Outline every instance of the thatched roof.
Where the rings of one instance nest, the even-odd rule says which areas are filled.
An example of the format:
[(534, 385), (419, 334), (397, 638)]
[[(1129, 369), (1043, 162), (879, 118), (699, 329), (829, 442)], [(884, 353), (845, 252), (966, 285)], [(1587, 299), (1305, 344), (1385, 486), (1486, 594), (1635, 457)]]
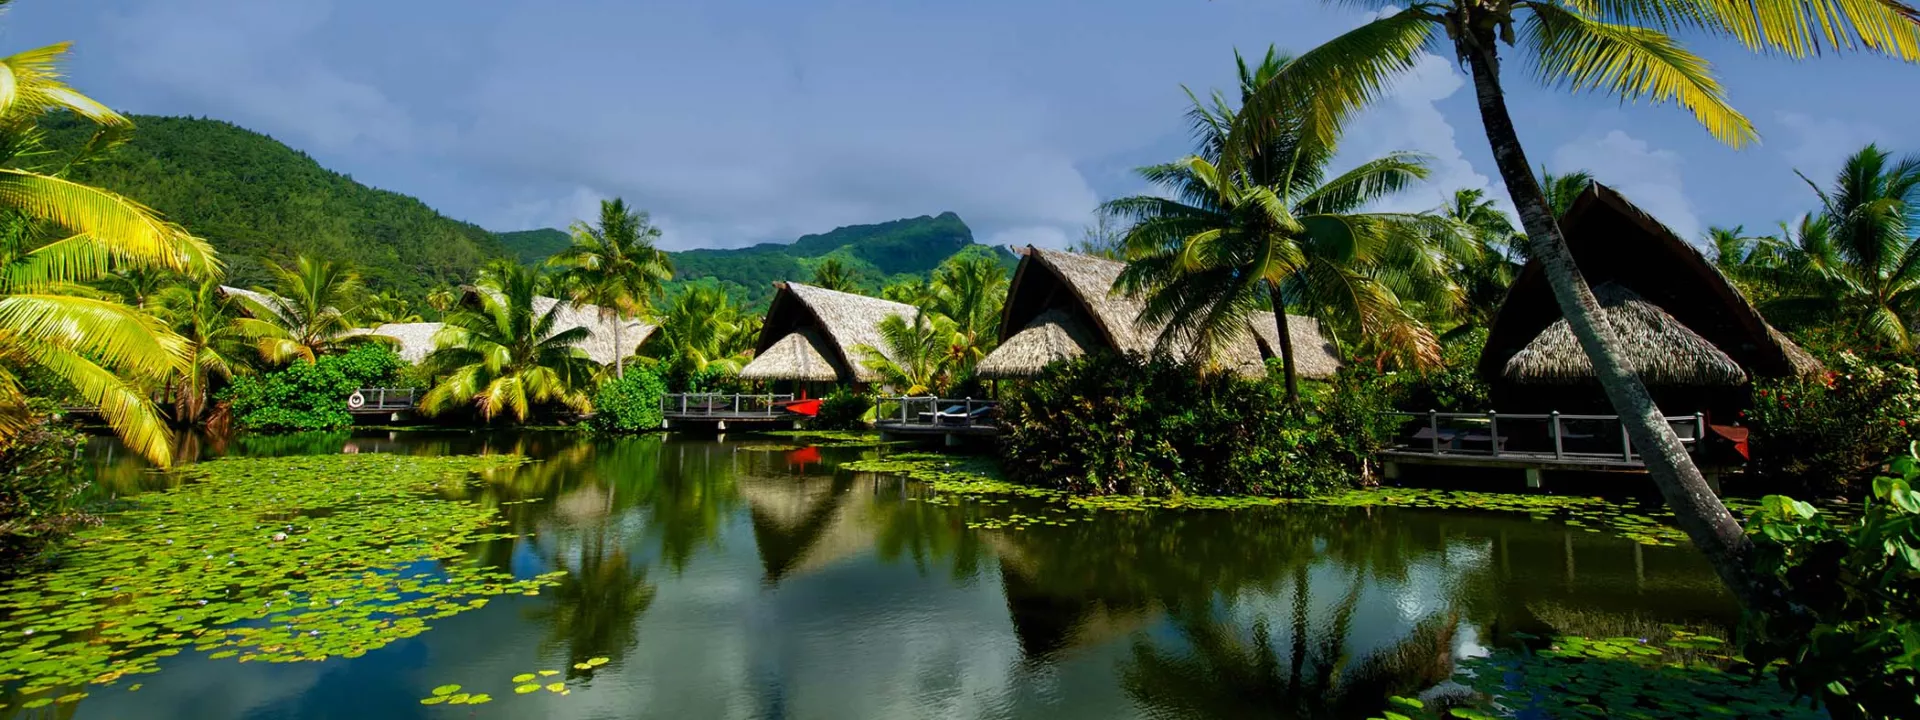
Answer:
[(380, 325), (369, 330), (357, 331), (353, 334), (369, 334), (392, 339), (398, 355), (407, 362), (417, 364), (428, 354), (435, 349), (434, 335), (445, 326), (441, 322), (416, 322), (414, 323), (389, 323)]
[[(603, 316), (598, 305), (578, 304), (544, 296), (535, 296), (532, 303), (532, 310), (537, 315), (542, 315), (559, 305), (552, 333), (556, 334), (578, 327), (586, 327), (591, 334), (577, 345), (594, 362), (604, 365), (612, 365), (618, 357), (632, 357), (657, 328), (653, 325), (636, 319), (630, 319), (622, 322), (612, 315)], [(491, 290), (468, 285), (464, 299), (468, 302), (477, 302), (477, 292), (495, 293)], [(616, 325), (620, 328), (618, 349), (615, 342)]]
[(1049, 363), (1084, 356), (1089, 347), (1101, 347), (1102, 341), (1093, 330), (1067, 311), (1057, 308), (1047, 310), (1003, 342), (976, 366), (975, 373), (983, 379), (1001, 379), (1033, 376)]
[[(762, 365), (760, 356), (769, 354), (779, 342), (802, 329), (814, 331), (818, 335), (805, 341), (834, 369), (838, 381), (875, 382), (879, 376), (864, 366), (859, 347), (865, 345), (885, 353), (886, 348), (878, 327), (885, 318), (896, 315), (910, 322), (917, 311), (913, 306), (872, 297), (830, 290), (795, 282), (775, 283), (776, 291), (756, 349), (756, 360), (743, 369), (742, 376), (763, 379), (809, 380), (818, 378), (784, 374), (774, 358)], [(800, 373), (805, 366), (794, 364), (785, 368)]]
[(832, 382), (844, 375), (844, 369), (829, 359), (829, 345), (815, 329), (803, 328), (786, 335), (765, 351), (757, 354), (750, 363), (740, 370), (739, 377), (749, 380), (792, 380), (822, 382)]
[[(1315, 318), (1288, 314), (1289, 333), (1293, 347), (1296, 371), (1300, 377), (1315, 379), (1331, 378), (1341, 366), (1336, 348), (1324, 335), (1319, 321)], [(1269, 358), (1281, 358), (1277, 325), (1271, 313), (1261, 313), (1251, 322), (1263, 356)]]
[[(1101, 348), (1124, 353), (1149, 354), (1159, 345), (1162, 327), (1139, 323), (1145, 302), (1116, 291), (1115, 284), (1126, 265), (1104, 258), (1029, 246), (1022, 251), (1023, 258), (1011, 285), (1003, 313), (1001, 345), (980, 364), (1000, 377), (1029, 376), (1037, 372), (1047, 354), (1072, 353), (1065, 345), (1068, 339), (1080, 345), (1080, 352)], [(1264, 358), (1269, 355), (1256, 328), (1243, 328), (1215, 350), (1212, 361), (1219, 366), (1247, 377), (1265, 375)], [(1312, 328), (1295, 332), (1296, 351), (1325, 352), (1325, 357), (1311, 360), (1314, 368), (1338, 364), (1312, 319), (1294, 317), (1296, 328), (1304, 322)], [(1166, 350), (1178, 359), (1190, 359), (1197, 351), (1190, 340), (1172, 339)], [(1060, 324), (1042, 316), (1071, 318), (1087, 337), (1062, 334), (1068, 328), (1043, 329), (1047, 324)], [(1263, 322), (1257, 314), (1250, 324), (1275, 331), (1269, 314)], [(1016, 337), (1032, 329), (1038, 332), (1016, 341)], [(1307, 361), (1297, 363), (1305, 372)]]
[[(1737, 386), (1749, 380), (1746, 372), (1729, 356), (1658, 307), (1618, 284), (1608, 283), (1592, 289), (1602, 308), (1598, 317), (1610, 327), (1616, 338), (1621, 339), (1627, 365), (1648, 385)], [(1503, 376), (1522, 384), (1565, 384), (1591, 381), (1594, 377), (1593, 366), (1572, 331), (1569, 323), (1562, 317), (1507, 361)]]
[[(1635, 340), (1660, 340), (1664, 345), (1656, 352), (1681, 351), (1682, 357), (1656, 359), (1654, 348), (1628, 347), (1638, 367), (1671, 381), (1719, 386), (1732, 377), (1721, 361), (1740, 371), (1742, 377), (1791, 377), (1812, 375), (1823, 369), (1817, 361), (1769, 325), (1741, 292), (1694, 247), (1611, 189), (1596, 182), (1580, 195), (1560, 222), (1580, 273), (1595, 288), (1613, 284), (1611, 322), (1631, 347)], [(1520, 377), (1563, 377), (1577, 365), (1558, 351), (1577, 352), (1569, 334), (1560, 340), (1542, 336), (1562, 332), (1566, 325), (1541, 266), (1530, 261), (1516, 278), (1491, 328), (1479, 368), (1482, 375), (1497, 384), (1519, 380), (1508, 369), (1522, 370)], [(1538, 351), (1515, 366), (1515, 357), (1530, 350)], [(1579, 363), (1578, 368), (1590, 379), (1591, 367)], [(1707, 354), (1693, 339), (1713, 348)]]

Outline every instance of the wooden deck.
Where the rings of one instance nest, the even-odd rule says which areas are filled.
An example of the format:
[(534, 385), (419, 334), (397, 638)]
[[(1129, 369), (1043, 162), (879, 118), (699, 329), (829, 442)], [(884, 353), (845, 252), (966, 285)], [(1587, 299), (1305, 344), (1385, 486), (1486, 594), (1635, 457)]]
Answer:
[(964, 437), (996, 437), (1001, 430), (997, 422), (997, 401), (968, 398), (942, 398), (931, 396), (898, 396), (881, 399), (876, 410), (875, 428), (885, 435), (913, 437), (942, 437), (950, 444), (957, 444)]
[(356, 416), (393, 415), (414, 410), (418, 404), (421, 393), (415, 388), (360, 388), (347, 398), (348, 413)]
[(664, 395), (661, 401), (662, 414), (667, 427), (674, 428), (725, 430), (731, 425), (755, 425), (760, 426), (790, 424), (804, 417), (785, 409), (785, 405), (794, 401), (796, 396), (789, 394), (753, 394), (677, 393)]
[[(1542, 471), (1565, 471), (1643, 473), (1646, 469), (1617, 415), (1466, 413), (1421, 413), (1395, 412), (1386, 414), (1405, 420), (1396, 444), (1379, 454), (1389, 478), (1397, 475), (1397, 465), (1419, 465), (1525, 470), (1528, 486), (1540, 487)], [(1709, 431), (1703, 415), (1667, 416), (1666, 420), (1690, 452), (1695, 452)], [(1717, 483), (1718, 468), (1702, 468)]]

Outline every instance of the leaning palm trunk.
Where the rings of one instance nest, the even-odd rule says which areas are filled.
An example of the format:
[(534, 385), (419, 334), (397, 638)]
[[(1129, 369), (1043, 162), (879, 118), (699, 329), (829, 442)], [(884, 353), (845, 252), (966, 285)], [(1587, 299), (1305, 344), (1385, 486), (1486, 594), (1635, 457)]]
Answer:
[(1751, 608), (1761, 599), (1749, 573), (1747, 559), (1751, 546), (1741, 527), (1716, 496), (1657, 407), (1640, 379), (1625, 366), (1618, 351), (1619, 341), (1608, 326), (1597, 321), (1600, 306), (1580, 272), (1524, 154), (1505, 103), (1492, 31), (1464, 32), (1456, 42), (1471, 71), (1484, 126), (1494, 158), (1527, 233), (1532, 257), (1539, 262), (1567, 321), (1593, 365), (1596, 376), (1680, 526), (1710, 562), (1725, 585)]
[(1297, 411), (1299, 406), (1298, 380), (1293, 341), (1291, 335), (1286, 305), (1280, 286), (1276, 283), (1269, 281), (1268, 285), (1277, 328), (1277, 335), (1284, 376), (1286, 397), (1288, 405)]

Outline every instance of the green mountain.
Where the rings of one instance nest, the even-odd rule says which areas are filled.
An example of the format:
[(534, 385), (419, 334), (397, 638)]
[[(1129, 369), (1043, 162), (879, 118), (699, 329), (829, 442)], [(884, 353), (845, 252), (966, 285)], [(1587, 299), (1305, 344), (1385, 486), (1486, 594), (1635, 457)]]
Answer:
[[(217, 120), (136, 115), (133, 140), (105, 157), (73, 169), (72, 179), (110, 189), (149, 205), (214, 244), (228, 266), (228, 283), (243, 286), (265, 283), (270, 278), (263, 261), (286, 263), (301, 253), (351, 261), (372, 289), (393, 291), (417, 302), (436, 285), (468, 282), (485, 260), (510, 254), (495, 235), (475, 225), (450, 219), (411, 196), (367, 187), (342, 174), (327, 170), (307, 155), (265, 135)], [(57, 116), (45, 124), (52, 148), (70, 151), (83, 145), (92, 128), (75, 119)]]
[[(923, 276), (946, 259), (960, 252), (992, 252), (1011, 264), (1012, 255), (976, 244), (969, 227), (952, 211), (935, 216), (924, 216), (867, 225), (844, 226), (822, 234), (806, 235), (789, 244), (765, 243), (738, 249), (697, 249), (670, 253), (675, 267), (675, 284), (712, 283), (728, 291), (736, 300), (751, 306), (763, 305), (772, 297), (772, 282), (783, 280), (806, 280), (813, 276), (813, 268), (828, 258), (836, 258), (856, 271), (868, 291), (877, 292), (883, 283), (909, 276)], [(501, 234), (502, 243), (525, 262), (538, 262), (567, 244), (568, 236), (560, 230), (544, 229)]]
[(521, 262), (527, 264), (537, 264), (571, 244), (571, 236), (565, 231), (549, 228), (531, 230), (495, 233), (502, 245)]

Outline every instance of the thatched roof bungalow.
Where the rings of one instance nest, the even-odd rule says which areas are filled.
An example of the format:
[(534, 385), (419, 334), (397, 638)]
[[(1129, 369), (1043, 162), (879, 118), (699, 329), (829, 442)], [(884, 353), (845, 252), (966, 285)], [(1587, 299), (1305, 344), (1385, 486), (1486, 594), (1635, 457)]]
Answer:
[[(1032, 377), (1050, 362), (1077, 357), (1098, 350), (1146, 354), (1154, 350), (1162, 328), (1142, 326), (1138, 321), (1145, 303), (1115, 291), (1115, 284), (1125, 264), (1099, 257), (1027, 246), (1013, 278), (1003, 310), (1000, 345), (975, 368), (980, 377), (990, 379)], [(1264, 359), (1278, 356), (1278, 330), (1271, 314), (1255, 315), (1248, 328), (1217, 350), (1213, 362), (1242, 376), (1257, 377), (1265, 374)], [(1333, 346), (1325, 340), (1315, 319), (1289, 315), (1289, 330), (1294, 342), (1296, 366), (1303, 377), (1326, 378), (1340, 367)], [(1169, 349), (1177, 358), (1185, 358), (1194, 352), (1190, 344)]]
[(806, 382), (876, 382), (880, 377), (863, 365), (858, 347), (865, 345), (886, 352), (878, 327), (885, 318), (896, 315), (910, 322), (917, 310), (911, 305), (793, 282), (778, 282), (759, 338), (754, 359), (738, 375), (747, 380), (782, 380)]
[(411, 323), (388, 323), (366, 330), (365, 334), (391, 339), (392, 346), (401, 359), (412, 364), (418, 364), (435, 349), (434, 335), (445, 326), (441, 322), (413, 322)]
[[(1751, 303), (1695, 248), (1613, 190), (1597, 183), (1581, 194), (1560, 222), (1574, 259), (1601, 304), (1601, 317), (1621, 340), (1628, 365), (1643, 378), (1659, 407), (1670, 414), (1732, 412), (1747, 404), (1751, 379), (1805, 376), (1822, 371), (1818, 362), (1767, 323)], [(1611, 412), (1588, 359), (1572, 333), (1537, 262), (1529, 262), (1516, 279), (1489, 332), (1479, 371), (1491, 385), (1498, 408), (1516, 411)]]
[[(555, 334), (577, 327), (586, 327), (590, 335), (578, 345), (590, 359), (602, 365), (613, 365), (618, 357), (632, 357), (657, 328), (652, 324), (636, 319), (622, 321), (610, 315), (603, 315), (597, 305), (573, 303), (546, 296), (535, 296), (532, 303), (532, 311), (541, 316), (559, 305), (553, 330)], [(462, 301), (470, 305), (478, 302), (478, 292), (493, 292), (474, 286), (467, 286)]]

